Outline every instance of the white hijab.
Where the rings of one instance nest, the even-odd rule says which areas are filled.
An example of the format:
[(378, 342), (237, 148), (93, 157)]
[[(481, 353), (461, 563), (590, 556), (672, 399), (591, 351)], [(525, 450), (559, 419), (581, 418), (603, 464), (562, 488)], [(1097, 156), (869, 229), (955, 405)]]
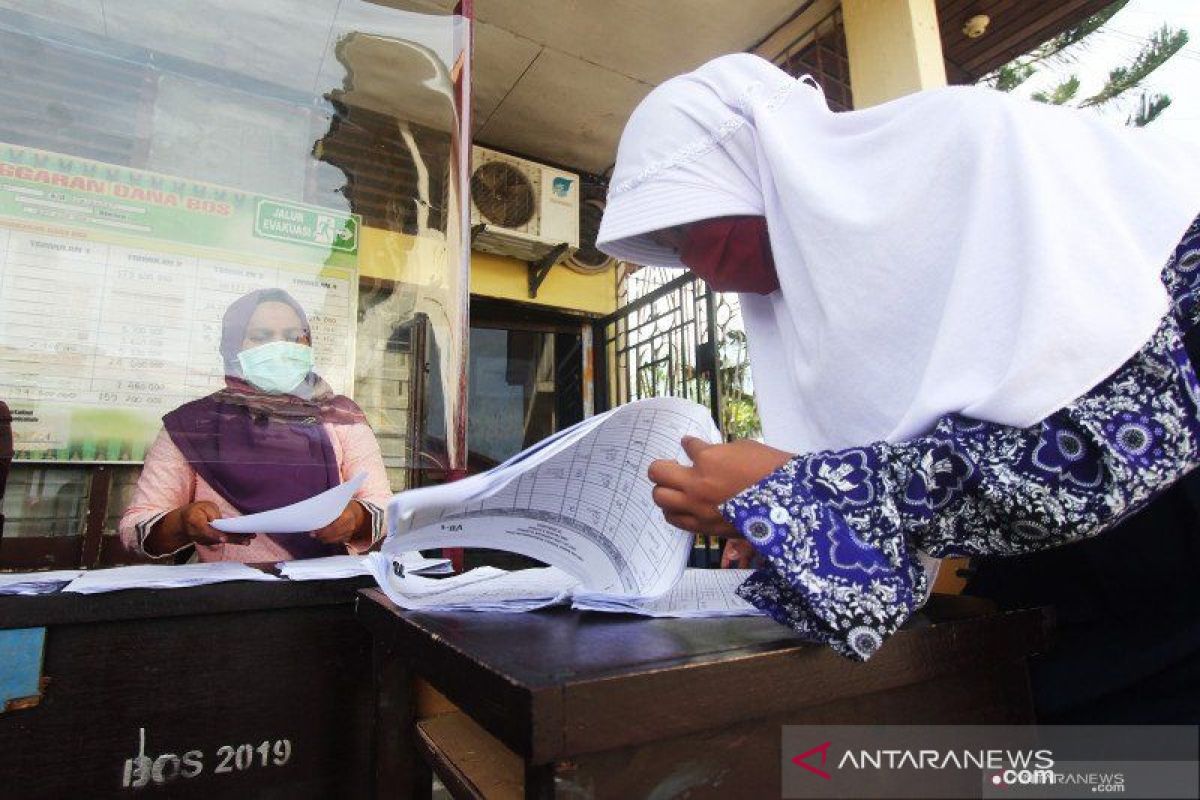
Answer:
[(657, 87), (634, 111), (623, 133), (597, 245), (612, 256), (646, 265), (683, 267), (676, 254), (645, 235), (659, 229), (723, 215), (765, 215), (781, 288), (768, 296), (741, 294), (754, 382), (767, 443), (794, 452), (810, 452), (920, 436), (947, 412), (1020, 427), (1032, 425), (1091, 389), (1141, 348), (1169, 308), (1159, 272), (1200, 206), (1200, 148), (1147, 131), (1117, 127), (1084, 113), (1017, 99), (981, 87), (928, 90), (865, 110), (833, 114), (817, 88), (752, 55), (723, 56)]

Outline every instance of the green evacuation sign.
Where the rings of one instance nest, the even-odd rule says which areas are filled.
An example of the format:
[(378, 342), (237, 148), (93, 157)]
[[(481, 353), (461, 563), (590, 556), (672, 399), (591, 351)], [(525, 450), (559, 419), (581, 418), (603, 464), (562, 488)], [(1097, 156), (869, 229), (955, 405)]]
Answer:
[(358, 247), (359, 215), (342, 215), (321, 209), (260, 198), (257, 203), (254, 232), (257, 236), (323, 248), (348, 253), (356, 253)]

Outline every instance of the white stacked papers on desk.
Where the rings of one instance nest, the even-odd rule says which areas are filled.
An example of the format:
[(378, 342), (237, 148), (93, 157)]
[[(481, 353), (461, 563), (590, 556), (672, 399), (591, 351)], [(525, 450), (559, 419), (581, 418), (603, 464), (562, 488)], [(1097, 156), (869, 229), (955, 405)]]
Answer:
[(52, 593), (57, 591), (82, 574), (83, 570), (61, 570), (25, 573), (0, 573), (0, 595), (35, 595)]
[(280, 580), (276, 576), (237, 562), (211, 562), (179, 565), (143, 565), (90, 570), (83, 573), (64, 588), (64, 592), (90, 594), (140, 588), (179, 588), (233, 581), (273, 581)]
[[(367, 561), (367, 556), (348, 555), (342, 555), (280, 562), (278, 566), (281, 574), (291, 581), (339, 579), (372, 574)], [(417, 575), (450, 574), (453, 570), (449, 559), (435, 558), (427, 558), (415, 552), (404, 554), (401, 561), (408, 573)]]
[(631, 614), (654, 617), (703, 618), (760, 615), (760, 611), (736, 595), (735, 590), (753, 570), (687, 569), (672, 589), (658, 598), (615, 598), (611, 595), (586, 592), (576, 580), (564, 571), (552, 567), (520, 570), (511, 572), (489, 567), (480, 567), (458, 576), (441, 580), (423, 577), (396, 568), (399, 557), (376, 553), (368, 556), (368, 565), (384, 593), (401, 608), (414, 610), (524, 612), (556, 605), (568, 605), (581, 610)]
[(412, 574), (406, 570), (402, 578), (395, 568), (396, 557), (376, 553), (369, 556), (368, 563), (380, 587), (394, 603), (403, 608), (414, 610), (523, 612), (565, 603), (578, 582), (563, 571), (550, 567), (509, 572), (491, 567), (480, 567), (451, 578), (435, 579)]
[(735, 590), (754, 571), (747, 569), (702, 569), (690, 568), (685, 570), (679, 581), (665, 594), (657, 598), (626, 598), (592, 594), (576, 590), (571, 606), (578, 609), (616, 613), (627, 613), (655, 617), (702, 618), (762, 615), (761, 611), (735, 594)]

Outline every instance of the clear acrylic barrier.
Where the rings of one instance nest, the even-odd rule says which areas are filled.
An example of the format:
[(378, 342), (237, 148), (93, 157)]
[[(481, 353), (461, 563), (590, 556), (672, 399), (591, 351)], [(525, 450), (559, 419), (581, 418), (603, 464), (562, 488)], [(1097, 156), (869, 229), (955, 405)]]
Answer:
[[(464, 467), (467, 250), (463, 197), (469, 27), (447, 3), (349, 0), (40, 1), (0, 0), (0, 399), (12, 409), (15, 458), (5, 502), (7, 537), (84, 535), (78, 510), (55, 514), (53, 530), (38, 531), (39, 485), (92, 503), (118, 502), (140, 511), (103, 507), (95, 515), (116, 523), (136, 546), (134, 523), (216, 494), (223, 514), (242, 513), (368, 468), (375, 500)], [(103, 465), (117, 476), (99, 498), (88, 465)], [(155, 479), (133, 477), (140, 463)]]

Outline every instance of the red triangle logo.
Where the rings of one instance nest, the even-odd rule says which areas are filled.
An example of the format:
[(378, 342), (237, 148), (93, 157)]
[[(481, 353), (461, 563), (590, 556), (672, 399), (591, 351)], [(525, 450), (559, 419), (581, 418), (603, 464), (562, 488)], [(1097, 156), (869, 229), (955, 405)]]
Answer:
[(831, 780), (831, 774), (805, 761), (810, 757), (819, 753), (821, 767), (826, 764), (829, 749), (831, 745), (831, 741), (827, 741), (796, 756), (791, 759), (792, 763), (806, 770), (827, 780)]

